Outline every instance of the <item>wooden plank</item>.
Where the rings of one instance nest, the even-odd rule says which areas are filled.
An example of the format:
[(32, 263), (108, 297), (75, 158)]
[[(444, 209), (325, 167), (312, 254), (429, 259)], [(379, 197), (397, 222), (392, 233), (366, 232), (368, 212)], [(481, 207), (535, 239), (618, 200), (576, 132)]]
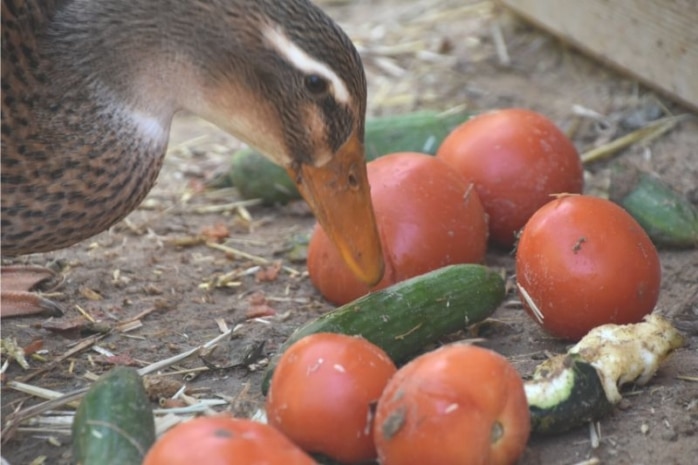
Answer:
[(529, 21), (545, 29), (583, 51), (633, 76), (645, 84), (682, 102), (694, 110), (698, 110), (698, 0), (497, 0), (502, 4)]

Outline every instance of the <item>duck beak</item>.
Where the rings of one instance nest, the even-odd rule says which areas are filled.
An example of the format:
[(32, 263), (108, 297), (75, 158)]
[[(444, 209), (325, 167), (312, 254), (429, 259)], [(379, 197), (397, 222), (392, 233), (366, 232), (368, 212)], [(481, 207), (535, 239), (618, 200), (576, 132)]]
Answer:
[(377, 284), (382, 278), (384, 270), (382, 250), (371, 200), (364, 155), (363, 143), (354, 134), (327, 163), (319, 167), (303, 164), (288, 168), (288, 172), (296, 182), (299, 192), (310, 206), (318, 221), (337, 248), (345, 262), (357, 277), (370, 286)]

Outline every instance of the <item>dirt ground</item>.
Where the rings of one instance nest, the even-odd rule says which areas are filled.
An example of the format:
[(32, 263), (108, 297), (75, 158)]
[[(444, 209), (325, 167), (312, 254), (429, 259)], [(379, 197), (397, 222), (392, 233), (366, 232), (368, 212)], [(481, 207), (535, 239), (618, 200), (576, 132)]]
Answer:
[[(231, 327), (242, 323), (233, 342), (225, 342), (215, 355), (217, 364), (239, 355), (240, 347), (265, 341), (264, 352), (271, 353), (295, 327), (331, 308), (310, 285), (303, 260), (288, 255), (294, 239), (307, 233), (315, 222), (303, 203), (272, 207), (250, 206), (245, 210), (224, 205), (240, 200), (234, 190), (202, 191), (203, 183), (226, 168), (238, 142), (189, 114), (178, 116), (173, 127), (171, 148), (158, 185), (139, 209), (109, 231), (68, 249), (19, 259), (23, 262), (59, 265), (64, 280), (52, 297), (66, 307), (65, 321), (83, 318), (79, 310), (112, 325), (146, 312), (141, 327), (126, 332), (114, 331), (95, 344), (115, 355), (113, 359), (89, 346), (55, 363), (60, 356), (93, 334), (84, 330), (49, 330), (43, 317), (3, 320), (2, 338), (13, 336), (22, 347), (42, 340), (41, 360), (30, 357), (28, 371), (12, 363), (3, 377), (62, 392), (77, 389), (118, 362), (141, 367), (201, 345), (221, 333), (221, 321)], [(461, 104), (475, 112), (497, 107), (520, 106), (541, 111), (570, 133), (581, 152), (627, 132), (628, 123), (659, 111), (678, 113), (687, 111), (632, 81), (580, 55), (549, 36), (497, 13), (490, 2), (456, 1), (360, 1), (323, 3), (361, 47), (369, 79), (370, 114), (386, 114), (426, 108), (445, 109)], [(555, 437), (533, 438), (519, 464), (695, 464), (698, 451), (698, 250), (662, 251), (663, 285), (656, 311), (670, 318), (686, 335), (686, 345), (669, 359), (648, 386), (625, 388), (623, 404), (600, 422), (599, 444), (593, 444), (587, 426)], [(616, 157), (659, 175), (677, 189), (698, 200), (698, 121), (690, 120), (650, 144), (633, 146)], [(259, 392), (261, 373), (240, 366), (210, 371), (196, 355), (169, 368), (169, 380), (187, 384), (193, 396), (228, 399), (231, 404), (220, 406), (248, 415), (264, 400)], [(546, 335), (515, 305), (513, 293), (495, 314), (485, 344), (510, 358), (522, 374), (528, 374), (549, 353), (563, 352), (567, 345)], [(66, 426), (41, 426), (38, 431), (16, 431), (3, 437), (2, 456), (12, 465), (36, 463), (59, 464), (70, 463), (70, 437)], [(249, 256), (213, 248), (191, 239), (215, 225), (230, 230), (224, 244)], [(10, 413), (38, 402), (35, 398), (2, 386), (3, 427)], [(610, 161), (587, 165), (588, 190), (602, 191), (608, 180)], [(506, 252), (491, 251), (487, 264), (513, 271), (513, 258)], [(497, 57), (494, 38), (500, 31), (512, 62), (503, 65)], [(275, 279), (266, 279), (255, 272), (280, 260), (284, 267)], [(247, 318), (261, 310), (260, 300), (276, 312), (262, 321)], [(597, 113), (597, 119), (578, 116), (581, 108)], [(227, 286), (217, 287), (211, 284), (228, 273)]]

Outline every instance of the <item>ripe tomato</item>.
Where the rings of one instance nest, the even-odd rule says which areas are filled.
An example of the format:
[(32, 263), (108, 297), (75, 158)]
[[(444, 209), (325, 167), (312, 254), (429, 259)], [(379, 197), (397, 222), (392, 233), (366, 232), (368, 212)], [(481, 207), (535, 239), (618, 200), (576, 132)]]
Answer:
[[(516, 269), (519, 292), (527, 312), (552, 335), (576, 341), (594, 327), (608, 323), (625, 324), (638, 322), (655, 307), (659, 294), (661, 271), (658, 253), (644, 230), (625, 210), (610, 201), (595, 197), (572, 195), (555, 199), (536, 212), (525, 226), (517, 246)], [(535, 303), (535, 314), (530, 302)]]
[[(431, 156), (415, 153), (394, 153), (367, 163), (368, 175), (376, 219), (383, 246), (385, 269), (384, 278), (372, 289), (378, 289), (450, 264), (461, 263), (479, 263), (484, 261), (487, 242), (487, 221), (482, 205), (472, 184), (465, 181), (453, 168)], [(328, 301), (342, 305), (367, 293), (371, 290), (351, 273), (321, 227), (316, 226), (308, 249), (308, 269), (312, 282)]]
[(355, 463), (374, 459), (376, 454), (372, 438), (373, 417), (372, 408), (388, 381), (396, 371), (396, 367), (384, 351), (363, 338), (331, 333), (318, 333), (305, 337), (294, 344), (282, 355), (272, 378), (266, 405), (268, 421), (306, 451), (318, 452), (343, 463)]
[(437, 151), (437, 157), (452, 165), (465, 177), (474, 181), (485, 210), (489, 217), (489, 231), (492, 241), (506, 247), (512, 246), (517, 232), (537, 209), (550, 200), (550, 195), (557, 193), (581, 193), (583, 186), (583, 170), (579, 155), (571, 141), (546, 116), (524, 109), (504, 109), (483, 114), (466, 121), (449, 134)]
[(470, 345), (456, 344), (446, 346), (416, 358), (398, 371), (388, 384), (377, 405), (374, 432), (374, 437), (380, 464), (387, 465), (437, 464), (442, 465), (496, 465), (513, 464), (524, 450), (530, 433), (530, 417), (522, 379), (505, 358), (489, 350)]
[(219, 415), (207, 417), (200, 417), (180, 424), (165, 433), (149, 450), (142, 465), (190, 465), (195, 464), (218, 465), (228, 465), (234, 463), (276, 465), (294, 464), (299, 465), (315, 465), (314, 461), (281, 433), (270, 426), (253, 421), (239, 419), (226, 415)]

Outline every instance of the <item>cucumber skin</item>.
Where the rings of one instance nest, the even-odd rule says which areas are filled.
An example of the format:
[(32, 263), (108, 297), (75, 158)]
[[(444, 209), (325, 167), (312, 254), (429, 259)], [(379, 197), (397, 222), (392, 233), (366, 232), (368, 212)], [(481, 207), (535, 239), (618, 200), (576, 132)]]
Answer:
[[(372, 118), (366, 121), (365, 136), (365, 159), (370, 161), (388, 153), (408, 151), (434, 154), (443, 140), (454, 128), (468, 119), (469, 115), (463, 112), (439, 113), (432, 111), (422, 111), (407, 114)], [(228, 176), (229, 182), (217, 182), (217, 187), (223, 187), (230, 185), (236, 187), (243, 199), (261, 199), (265, 205), (283, 204), (301, 197), (293, 181), (287, 174), (285, 169), (275, 164), (253, 149), (247, 148), (237, 151), (233, 156)]]
[(498, 273), (482, 265), (470, 264), (458, 264), (441, 268), (396, 284), (387, 288), (371, 293), (321, 316), (296, 330), (280, 348), (267, 369), (262, 385), (262, 392), (266, 395), (274, 368), (281, 355), (291, 344), (308, 335), (323, 332), (330, 332), (361, 336), (380, 347), (398, 364), (406, 361), (430, 343), (434, 343), (444, 336), (465, 328), (490, 316), (503, 300), (505, 295), (505, 282)]
[(371, 118), (366, 121), (365, 138), (365, 159), (370, 161), (390, 153), (401, 152), (417, 152), (434, 155), (444, 139), (448, 136), (450, 132), (469, 118), (469, 114), (463, 112), (441, 113), (429, 110), (397, 115)]
[(140, 465), (146, 453), (155, 440), (155, 426), (151, 406), (141, 378), (135, 369), (127, 367), (115, 367), (96, 381), (91, 387), (81, 401), (75, 416), (72, 427), (73, 453), (74, 462), (79, 465)]
[[(552, 435), (565, 432), (589, 422), (600, 418), (612, 410), (613, 405), (607, 398), (597, 370), (592, 365), (572, 356), (562, 356), (559, 360), (564, 366), (564, 370), (571, 370), (573, 374), (573, 385), (567, 396), (561, 399), (552, 406), (543, 408), (533, 404), (529, 397), (529, 407), (531, 426), (531, 431), (536, 434)], [(526, 382), (528, 384), (552, 382), (552, 372), (550, 377)]]
[(655, 177), (648, 174), (642, 173), (637, 181), (636, 187), (623, 198), (618, 201), (636, 220), (645, 230), (655, 244), (661, 247), (688, 248), (698, 247), (698, 209), (686, 199)]
[(246, 148), (233, 153), (229, 174), (230, 184), (235, 186), (243, 199), (261, 199), (264, 205), (284, 204), (291, 200), (299, 199), (300, 195), (293, 181), (289, 176), (284, 168), (272, 162), (255, 150), (250, 148)]

